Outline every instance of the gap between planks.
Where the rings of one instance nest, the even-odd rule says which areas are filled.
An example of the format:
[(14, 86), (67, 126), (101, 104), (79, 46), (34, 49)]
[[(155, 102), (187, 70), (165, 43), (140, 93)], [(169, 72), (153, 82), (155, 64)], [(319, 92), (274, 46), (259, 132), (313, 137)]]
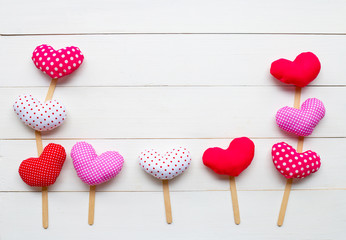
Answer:
[[(345, 191), (346, 189), (346, 188), (322, 188), (318, 189), (291, 189), (291, 191)], [(185, 192), (229, 192), (229, 188), (224, 190), (170, 190), (170, 192), (184, 193)], [(117, 191), (110, 191), (101, 190), (96, 192), (115, 193), (131, 193), (129, 192), (138, 193), (158, 193), (163, 192), (159, 190), (155, 191), (123, 191), (125, 190)], [(237, 190), (237, 192), (261, 192), (259, 191), (268, 192), (282, 192), (285, 190), (283, 189), (248, 189), (246, 190)], [(66, 193), (70, 193), (68, 192), (75, 193), (89, 193), (89, 190), (64, 191), (56, 190), (51, 190), (48, 192)], [(39, 190), (35, 191), (0, 191), (0, 193), (23, 193), (42, 192)]]

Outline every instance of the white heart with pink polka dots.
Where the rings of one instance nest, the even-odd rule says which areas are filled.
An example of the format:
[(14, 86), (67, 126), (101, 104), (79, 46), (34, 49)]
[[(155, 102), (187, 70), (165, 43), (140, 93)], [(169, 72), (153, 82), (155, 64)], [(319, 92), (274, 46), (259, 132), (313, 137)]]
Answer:
[(163, 180), (167, 179), (168, 180), (173, 178), (179, 175), (185, 171), (190, 165), (191, 161), (191, 156), (189, 151), (185, 148), (181, 147), (177, 147), (169, 151), (164, 154), (161, 154), (157, 151), (153, 149), (145, 150), (140, 154), (139, 159), (139, 164), (146, 172), (159, 179)]
[(31, 95), (21, 95), (14, 101), (13, 108), (17, 115), (24, 124), (38, 131), (48, 131), (60, 126), (66, 118), (66, 110), (64, 106), (60, 102), (55, 100), (51, 100), (44, 103), (42, 103)]
[(32, 59), (36, 67), (44, 73), (48, 75), (52, 78), (60, 78), (70, 74), (76, 70), (82, 63), (84, 59), (83, 55), (79, 48), (73, 46), (67, 47), (57, 50), (53, 49), (50, 45), (43, 44), (35, 48), (34, 53), (33, 51)]

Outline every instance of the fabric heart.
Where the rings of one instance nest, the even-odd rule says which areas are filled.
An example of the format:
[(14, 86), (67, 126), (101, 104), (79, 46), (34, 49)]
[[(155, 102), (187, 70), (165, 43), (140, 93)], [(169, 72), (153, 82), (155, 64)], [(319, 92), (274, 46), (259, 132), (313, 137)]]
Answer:
[(71, 159), (72, 157), (74, 167), (80, 179), (84, 182), (89, 185), (97, 185), (108, 181), (116, 176), (121, 170), (123, 166), (124, 160), (122, 156), (117, 152), (113, 151), (109, 151), (105, 152), (98, 156), (92, 145), (85, 142), (77, 142), (73, 147), (71, 151)]
[(281, 59), (274, 61), (271, 65), (270, 73), (277, 79), (287, 84), (293, 84), (299, 87), (304, 87), (316, 78), (320, 72), (321, 66), (320, 62), (316, 55), (310, 52), (305, 52), (300, 54), (299, 54), (293, 62), (286, 59)]
[(59, 175), (66, 158), (66, 154), (65, 150), (61, 145), (50, 143), (44, 149), (41, 155), (37, 158), (30, 158), (23, 161), (20, 165), (19, 170), (19, 174), (23, 181), (27, 184), (31, 186), (40, 187), (45, 187), (54, 184), (56, 180)]
[(227, 175), (236, 177), (250, 165), (254, 157), (255, 147), (254, 143), (250, 139), (246, 137), (236, 138), (232, 141), (227, 149), (223, 149), (216, 147), (207, 149), (204, 153), (202, 158), (204, 165), (210, 168), (218, 174)]
[(34, 53), (33, 51), (32, 59), (36, 67), (44, 73), (48, 75), (52, 78), (60, 78), (70, 74), (76, 70), (82, 63), (84, 59), (83, 55), (79, 48), (72, 46), (63, 48), (58, 50), (54, 50), (51, 46), (44, 44), (35, 48)]
[(60, 126), (66, 118), (66, 112), (65, 108), (59, 101), (53, 100), (48, 101), (44, 103), (42, 103), (38, 100), (32, 96), (25, 94), (27, 95), (22, 95), (18, 97), (15, 101), (13, 105), (14, 110), (19, 118), (24, 122), (24, 124), (38, 131), (48, 131)]
[(313, 98), (309, 98), (302, 104), (300, 109), (298, 109), (286, 106), (278, 110), (276, 114), (276, 121), (279, 127), (284, 130), (295, 134), (299, 136), (307, 136), (311, 134), (316, 126), (319, 122), (325, 115), (325, 108), (323, 104), (319, 99)]
[(288, 179), (291, 178), (303, 178), (308, 176), (312, 173), (314, 173), (318, 171), (321, 165), (320, 160), (320, 156), (316, 153), (310, 150), (306, 151), (302, 153), (298, 153), (293, 147), (284, 142), (279, 142), (281, 143), (274, 144), (272, 148), (272, 159), (275, 166), (278, 171), (284, 176)]
[(146, 172), (159, 179), (167, 180), (172, 179), (177, 176), (184, 172), (190, 165), (191, 161), (191, 156), (189, 151), (185, 148), (181, 147), (177, 147), (163, 154), (161, 154), (157, 151), (153, 149), (145, 150), (140, 154), (139, 159), (139, 165), (143, 167)]

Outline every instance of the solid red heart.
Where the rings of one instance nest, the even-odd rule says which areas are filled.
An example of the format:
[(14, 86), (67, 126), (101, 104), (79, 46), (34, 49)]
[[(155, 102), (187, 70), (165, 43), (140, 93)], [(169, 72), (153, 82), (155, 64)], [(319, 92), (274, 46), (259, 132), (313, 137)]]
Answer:
[(23, 161), (20, 165), (19, 170), (19, 174), (23, 181), (27, 184), (31, 186), (39, 187), (43, 187), (48, 186), (54, 184), (56, 180), (59, 175), (63, 165), (66, 158), (66, 154), (65, 150), (61, 145), (50, 143), (44, 149), (42, 153), (39, 158), (30, 158)]
[(320, 156), (316, 153), (310, 150), (306, 151), (302, 153), (298, 153), (293, 147), (284, 142), (279, 142), (281, 143), (274, 144), (272, 148), (272, 154), (273, 162), (279, 172), (288, 179), (291, 178), (303, 178), (309, 176), (309, 175), (318, 171), (321, 165), (320, 160)]
[(271, 64), (270, 73), (277, 79), (287, 84), (291, 84), (295, 85), (299, 87), (304, 87), (316, 78), (320, 72), (321, 66), (320, 62), (316, 55), (310, 52), (305, 52), (300, 54), (299, 54), (293, 62), (289, 60), (285, 59), (280, 59), (275, 61)]
[(232, 176), (236, 177), (250, 165), (253, 159), (255, 150), (255, 146), (252, 140), (246, 137), (242, 137), (240, 138), (236, 138), (232, 141), (227, 149), (222, 149), (217, 147), (208, 149), (204, 152), (203, 157), (203, 164), (210, 168), (215, 172), (219, 174)]

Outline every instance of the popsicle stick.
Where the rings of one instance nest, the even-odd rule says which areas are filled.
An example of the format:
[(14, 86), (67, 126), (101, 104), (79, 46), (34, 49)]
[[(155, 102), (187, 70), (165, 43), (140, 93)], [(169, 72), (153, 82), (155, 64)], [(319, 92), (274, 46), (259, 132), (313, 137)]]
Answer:
[(234, 218), (235, 224), (239, 225), (240, 223), (240, 218), (239, 207), (237, 194), (235, 178), (236, 177), (230, 176), (230, 188), (232, 201), (233, 209)]
[[(278, 220), (277, 224), (280, 228), (283, 224), (284, 220), (288, 202), (291, 189), (292, 185), (293, 179), (287, 179), (287, 180), (282, 201), (280, 211)], [(301, 89), (300, 87), (296, 87), (294, 101), (294, 108), (300, 109)], [(303, 151), (303, 147), (304, 137), (299, 137), (298, 140), (297, 148), (297, 152), (299, 153)]]
[(89, 225), (93, 225), (94, 223), (94, 218), (95, 206), (95, 202), (96, 186), (94, 185), (95, 186), (90, 186), (89, 197), (89, 206), (88, 223)]
[(163, 186), (164, 201), (165, 207), (166, 220), (168, 224), (171, 224), (172, 222), (172, 215), (171, 206), (169, 190), (169, 184), (168, 180), (162, 180)]
[[(47, 229), (48, 227), (48, 187), (42, 187), (42, 222), (43, 228)], [(38, 156), (40, 156), (43, 150), (43, 146), (41, 132), (39, 131), (35, 131), (35, 137), (37, 149)], [(47, 93), (46, 96), (45, 101), (48, 101), (52, 99), (56, 86), (58, 79), (52, 79)]]
[(42, 187), (42, 224), (44, 229), (47, 229), (48, 227), (48, 188), (46, 187)]
[(45, 99), (45, 102), (51, 100), (53, 96), (57, 83), (58, 79), (56, 78), (57, 79), (52, 79)]

